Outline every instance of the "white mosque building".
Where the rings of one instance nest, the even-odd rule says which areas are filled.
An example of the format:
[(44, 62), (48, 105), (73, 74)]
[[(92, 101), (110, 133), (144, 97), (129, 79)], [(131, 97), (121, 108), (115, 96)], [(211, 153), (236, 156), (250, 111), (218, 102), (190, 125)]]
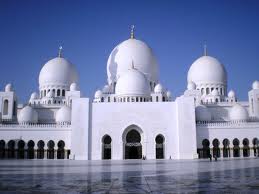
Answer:
[(133, 28), (130, 38), (117, 45), (110, 54), (107, 64), (107, 83), (102, 89), (95, 92), (94, 98), (82, 97), (78, 84), (78, 76), (75, 66), (62, 56), (60, 49), (59, 56), (48, 61), (42, 68), (39, 75), (39, 91), (32, 93), (30, 98), (26, 104), (19, 104), (13, 85), (7, 84), (4, 90), (0, 92), (0, 159), (57, 159), (98, 160), (109, 159), (113, 160), (134, 159), (185, 159), (206, 158), (210, 155), (220, 158), (239, 157), (257, 157), (259, 149), (259, 81), (254, 81), (248, 95), (248, 101), (238, 101), (233, 90), (228, 91), (228, 83), (227, 72), (222, 64), (215, 58), (207, 55), (206, 53), (191, 64), (187, 77), (187, 88), (182, 96), (174, 98), (166, 88), (159, 80), (159, 65), (151, 48), (144, 42), (135, 38)]

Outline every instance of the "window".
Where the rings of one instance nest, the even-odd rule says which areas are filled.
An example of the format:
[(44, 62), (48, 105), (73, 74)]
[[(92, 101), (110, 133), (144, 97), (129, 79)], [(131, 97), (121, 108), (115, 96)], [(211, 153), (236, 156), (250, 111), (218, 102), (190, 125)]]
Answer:
[(65, 94), (65, 90), (62, 90), (62, 95), (64, 98)]
[(60, 96), (60, 89), (58, 89), (57, 92), (57, 96)]
[(156, 102), (158, 102), (158, 96), (156, 96)]
[(7, 115), (8, 113), (8, 101), (6, 98), (4, 101), (3, 114), (3, 115)]

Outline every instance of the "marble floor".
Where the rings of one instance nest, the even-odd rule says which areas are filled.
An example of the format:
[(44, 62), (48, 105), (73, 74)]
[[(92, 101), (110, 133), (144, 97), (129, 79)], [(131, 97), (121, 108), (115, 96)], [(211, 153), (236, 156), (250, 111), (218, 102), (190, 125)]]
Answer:
[(198, 192), (207, 193), (259, 193), (259, 158), (247, 158), (245, 159), (229, 159), (210, 162), (206, 160), (148, 160), (144, 161), (140, 160), (114, 161), (84, 161), (62, 160), (0, 160), (0, 193), (35, 193), (39, 194), (44, 193), (135, 193), (194, 193)]

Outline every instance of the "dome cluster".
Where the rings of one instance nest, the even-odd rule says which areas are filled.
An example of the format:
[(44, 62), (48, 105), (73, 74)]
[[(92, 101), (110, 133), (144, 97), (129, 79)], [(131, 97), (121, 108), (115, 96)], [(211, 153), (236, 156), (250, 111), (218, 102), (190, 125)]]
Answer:
[(236, 103), (231, 109), (229, 113), (229, 117), (231, 121), (247, 121), (248, 119), (248, 113), (246, 109), (242, 106), (240, 104)]
[(57, 125), (58, 124), (70, 124), (71, 122), (71, 109), (67, 106), (62, 106), (56, 113), (56, 117), (55, 117)]

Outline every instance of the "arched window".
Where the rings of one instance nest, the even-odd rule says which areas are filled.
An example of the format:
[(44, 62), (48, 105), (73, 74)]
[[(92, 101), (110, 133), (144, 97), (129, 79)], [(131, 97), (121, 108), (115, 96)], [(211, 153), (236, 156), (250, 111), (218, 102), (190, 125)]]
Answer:
[(101, 97), (101, 102), (104, 102), (104, 97)]
[(229, 146), (230, 142), (228, 139), (224, 139), (223, 142), (223, 157), (230, 157), (230, 150)]
[(140, 102), (142, 102), (142, 97), (140, 97)]
[(111, 159), (111, 144), (112, 140), (110, 136), (109, 135), (105, 135), (104, 137), (103, 135), (102, 142), (102, 159)]
[(65, 94), (65, 90), (62, 90), (62, 95), (64, 98)]
[(213, 145), (213, 157), (216, 158), (216, 157), (219, 158), (220, 156), (220, 152), (219, 143), (220, 143), (218, 139), (214, 139), (212, 143)]
[(52, 89), (52, 91), (54, 95), (55, 98), (56, 94), (56, 93), (55, 89)]
[(60, 89), (57, 89), (57, 96), (60, 96)]
[(164, 159), (164, 137), (161, 135), (157, 135), (155, 139), (156, 145), (156, 159)]
[(209, 90), (210, 92), (209, 88), (206, 88), (206, 94), (208, 95), (210, 93)]
[(53, 140), (50, 140), (47, 144), (48, 149), (47, 152), (47, 159), (54, 159), (54, 148), (55, 144)]
[(35, 155), (34, 157), (34, 148), (35, 144), (33, 140), (30, 140), (27, 145), (28, 147), (27, 154), (27, 158), (30, 159), (34, 159)]
[(7, 99), (4, 100), (3, 114), (3, 115), (7, 115), (8, 113), (8, 105), (9, 103)]
[(4, 159), (5, 157), (5, 144), (6, 144), (4, 140), (0, 140), (0, 159)]
[(244, 140), (243, 138), (243, 157), (249, 157), (250, 156), (250, 152), (249, 141), (246, 137)]
[(110, 102), (110, 97), (108, 97), (108, 102)]
[(139, 100), (138, 96), (137, 98), (136, 96), (136, 102), (140, 101)]
[(61, 140), (60, 140), (57, 145), (58, 145), (57, 155), (57, 159), (65, 159), (65, 151), (64, 146), (65, 148), (65, 142)]
[(18, 149), (17, 158), (20, 159), (24, 159), (25, 152), (24, 148), (25, 146), (25, 142), (23, 140), (19, 140), (18, 143)]
[(162, 100), (164, 103), (165, 101), (165, 97), (163, 95)]
[(44, 98), (46, 95), (46, 90), (44, 90)]
[(37, 152), (37, 159), (43, 159), (44, 157), (44, 148), (45, 144), (43, 140), (39, 140), (41, 141), (38, 141), (37, 146), (38, 147)]
[(158, 102), (158, 96), (156, 96), (156, 102)]
[(234, 145), (233, 150), (233, 157), (240, 157), (240, 149), (239, 144), (240, 144), (238, 139), (236, 137), (233, 141), (233, 147)]
[(259, 142), (258, 138), (254, 138), (252, 143), (253, 143), (254, 156), (259, 156)]

